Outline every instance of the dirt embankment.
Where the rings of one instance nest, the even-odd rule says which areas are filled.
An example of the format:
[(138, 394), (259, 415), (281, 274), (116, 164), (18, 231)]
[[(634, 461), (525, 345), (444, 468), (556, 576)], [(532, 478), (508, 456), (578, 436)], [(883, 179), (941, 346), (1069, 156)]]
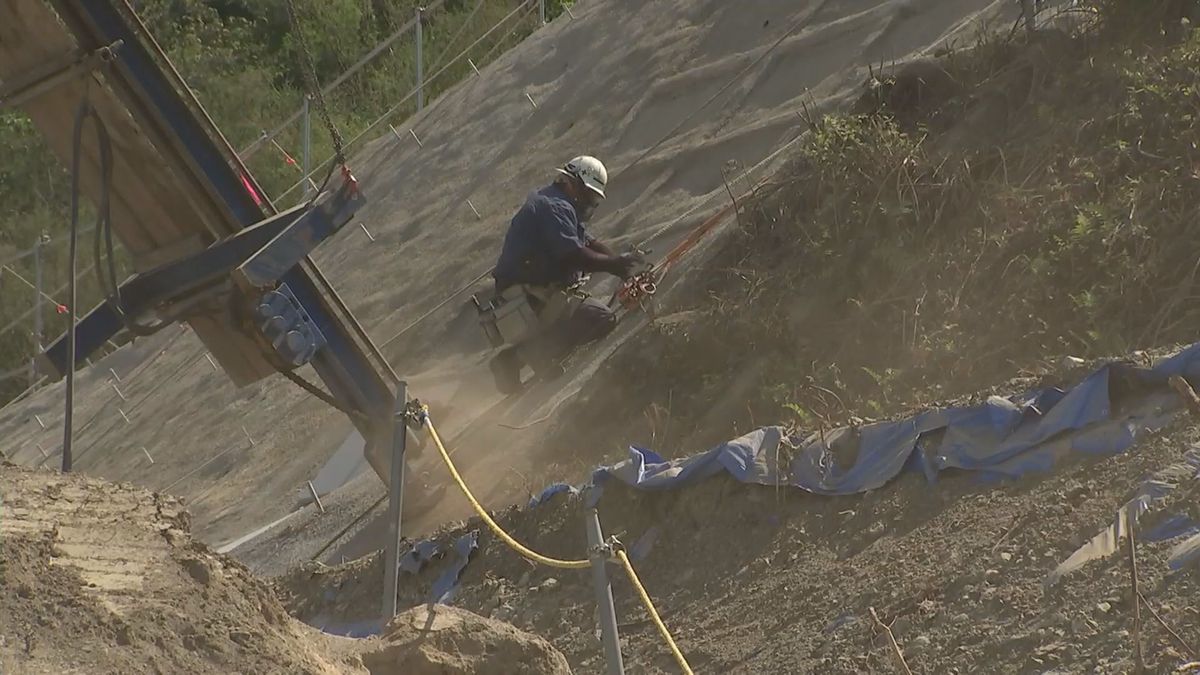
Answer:
[[(1175, 43), (1117, 11), (1132, 4), (1102, 3), (1101, 23), (1086, 30), (987, 40), (974, 50), (943, 54), (919, 80), (946, 76), (936, 92), (897, 75), (862, 102), (863, 116), (818, 121), (789, 166), (743, 203), (730, 236), (715, 242), (709, 260), (661, 299), (670, 317), (608, 359), (589, 388), (560, 413), (555, 443), (584, 464), (615, 455), (615, 446), (582, 447), (577, 439), (648, 439), (667, 454), (694, 451), (754, 425), (786, 418), (805, 430), (870, 417), (890, 417), (968, 393), (1016, 393), (1044, 380), (1071, 385), (1075, 374), (1062, 372), (1063, 355), (1146, 357), (1134, 349), (1192, 340), (1194, 267), (1200, 251), (1188, 235), (1200, 194), (1191, 139), (1200, 54), (1195, 38)], [(1106, 525), (1149, 476), (1200, 443), (1200, 426), (1187, 417), (1117, 457), (1077, 460), (1011, 484), (986, 485), (951, 474), (932, 487), (912, 473), (871, 494), (831, 499), (714, 479), (700, 488), (662, 495), (611, 491), (600, 506), (605, 528), (640, 548), (644, 580), (696, 669), (713, 672), (890, 672), (890, 648), (876, 637), (870, 609), (890, 625), (913, 672), (1131, 672), (1134, 662), (1133, 598), (1123, 554), (1090, 563), (1049, 589), (1045, 575)], [(580, 673), (602, 672), (588, 577), (531, 567), (484, 532), (454, 603), (549, 637)], [(1145, 541), (1138, 548), (1142, 645), (1150, 672), (1170, 672), (1200, 651), (1196, 570), (1168, 570), (1172, 541)], [(358, 594), (368, 594), (369, 559), (344, 568), (300, 570), (281, 581), (289, 607), (300, 616), (353, 620)], [(522, 540), (549, 554), (578, 557), (584, 549), (578, 502), (504, 513), (503, 523)], [(647, 672), (674, 672), (670, 658), (625, 581), (615, 580), (628, 664)], [(424, 574), (406, 577), (403, 599), (423, 603), (444, 568), (437, 564)], [(1166, 506), (1195, 516), (1195, 482), (1180, 487)], [(441, 532), (444, 547), (479, 523)]]
[(349, 649), (342, 659), (334, 642), (291, 619), (269, 588), (234, 560), (216, 555), (190, 539), (188, 515), (175, 499), (129, 486), (44, 471), (29, 471), (6, 464), (0, 467), (0, 600), (0, 660), (6, 673), (52, 673), (83, 672), (298, 673), (324, 674), (362, 672)]
[[(1118, 457), (1077, 460), (1016, 482), (984, 485), (968, 474), (948, 474), (933, 486), (913, 472), (870, 494), (835, 498), (810, 496), (794, 490), (744, 486), (722, 477), (679, 492), (641, 493), (609, 487), (600, 505), (602, 523), (633, 551), (644, 582), (696, 672), (753, 673), (823, 672), (832, 673), (892, 672), (891, 651), (872, 626), (871, 608), (890, 626), (913, 672), (966, 673), (1052, 672), (1065, 673), (1124, 673), (1133, 670), (1133, 625), (1129, 570), (1124, 552), (1088, 564), (1048, 589), (1043, 581), (1058, 564), (1115, 518), (1115, 509), (1134, 496), (1146, 477), (1173, 463), (1200, 440), (1200, 426), (1187, 417)], [(475, 520), (443, 531), (437, 538), (446, 558), (432, 560), (421, 574), (403, 576), (402, 602), (422, 606), (455, 557), (448, 547), (465, 532), (480, 529), (479, 548), (464, 571), (452, 604), (543, 636), (566, 655), (575, 673), (604, 673), (596, 631), (594, 597), (587, 572), (564, 572), (526, 563)], [(1193, 600), (1199, 588), (1195, 568), (1171, 572), (1166, 561), (1176, 540), (1138, 543), (1139, 584), (1148, 606), (1180, 637), (1178, 641), (1144, 607), (1140, 627), (1149, 672), (1170, 672), (1200, 648), (1200, 615)], [(289, 610), (304, 619), (347, 625), (362, 621), (377, 597), (378, 559), (371, 557), (342, 567), (305, 567), (277, 581)], [(500, 522), (520, 540), (547, 554), (574, 558), (586, 551), (579, 499), (560, 497), (538, 508), (505, 511)], [(645, 674), (678, 672), (627, 581), (615, 570), (612, 574), (627, 666)], [(1193, 513), (1200, 482), (1193, 479), (1141, 521), (1147, 532), (1173, 512)]]

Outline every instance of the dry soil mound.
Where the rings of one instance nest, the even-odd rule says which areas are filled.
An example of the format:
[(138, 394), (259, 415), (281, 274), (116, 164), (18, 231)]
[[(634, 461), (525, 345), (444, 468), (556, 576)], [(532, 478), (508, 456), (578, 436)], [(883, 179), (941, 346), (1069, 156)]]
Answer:
[(363, 661), (373, 675), (571, 675), (564, 656), (544, 640), (499, 621), (482, 617), (465, 610), (439, 605), (414, 607), (398, 615), (388, 626), (383, 637), (386, 645), (364, 656)]
[(334, 642), (290, 618), (269, 588), (251, 576), (238, 562), (211, 553), (188, 536), (188, 518), (175, 498), (78, 476), (25, 470), (8, 464), (0, 465), (0, 660), (5, 673), (111, 673), (115, 672), (220, 673), (359, 673), (362, 666), (334, 657)]

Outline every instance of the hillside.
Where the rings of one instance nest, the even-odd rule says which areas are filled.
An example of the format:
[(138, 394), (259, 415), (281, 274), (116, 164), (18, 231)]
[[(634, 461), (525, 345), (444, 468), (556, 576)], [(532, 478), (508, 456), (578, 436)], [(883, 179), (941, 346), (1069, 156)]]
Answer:
[[(322, 246), (315, 258), (418, 395), (446, 412), (446, 432), (462, 453), (469, 478), (492, 477), (502, 465), (505, 478), (485, 481), (482, 496), (493, 504), (518, 497), (520, 480), (563, 449), (543, 442), (550, 425), (537, 424), (520, 433), (496, 427), (538, 421), (585, 385), (598, 367), (636, 327), (634, 323), (580, 360), (566, 379), (503, 403), (487, 384), (483, 337), (458, 299), (393, 341), (400, 330), (491, 266), (509, 217), (526, 192), (546, 180), (563, 158), (585, 150), (603, 157), (612, 170), (612, 188), (593, 230), (619, 247), (655, 235), (649, 247), (665, 246), (721, 205), (725, 191), (721, 168), (729, 161), (753, 166), (805, 128), (799, 111), (832, 109), (853, 99), (870, 63), (931, 51), (953, 39), (966, 40), (994, 17), (1013, 15), (1007, 1), (925, 2), (919, 12), (908, 2), (852, 3), (824, 0), (783, 9), (775, 3), (649, 3), (636, 8), (599, 1), (562, 16), (406, 122), (423, 142), (387, 134), (368, 145), (351, 160), (369, 201), (360, 216), (376, 241), (351, 228)], [(80, 392), (80, 408), (103, 412), (78, 437), (81, 471), (162, 488), (189, 476), (171, 489), (188, 499), (200, 537), (220, 544), (291, 512), (304, 485), (351, 431), (348, 421), (278, 377), (238, 392), (203, 359), (201, 345), (190, 335), (163, 335), (166, 353), (119, 388), (136, 406), (126, 406), (104, 380), (104, 365)], [(27, 464), (54, 450), (56, 432), (42, 429), (34, 413), (51, 429), (61, 420), (59, 389), (52, 387), (0, 413), (6, 453)], [(466, 513), (466, 504), (450, 497), (434, 514), (409, 521), (418, 531)], [(369, 502), (379, 493), (378, 480), (368, 474), (357, 493)], [(616, 449), (629, 438), (588, 440), (589, 444)], [(782, 160), (778, 155), (755, 173), (760, 176)]]
[[(573, 9), (403, 124), (421, 138), (381, 136), (353, 158), (371, 205), (360, 215), (376, 241), (347, 230), (316, 256), (435, 419), (467, 481), (508, 532), (540, 552), (571, 559), (584, 555), (583, 500), (567, 487), (596, 483), (603, 528), (624, 543), (663, 618), (696, 672), (1133, 673), (1141, 650), (1147, 673), (1196, 672), (1200, 658), (1196, 565), (1200, 558), (1200, 408), (1180, 392), (1200, 390), (1200, 347), (1192, 329), (1200, 248), (1189, 235), (1200, 198), (1194, 144), (1200, 57), (1196, 3), (1106, 0), (1042, 14), (1038, 31), (1022, 31), (1011, 1), (814, 0), (781, 10), (777, 2), (594, 1)], [(322, 497), (324, 512), (304, 503), (304, 485), (349, 436), (349, 423), (276, 378), (238, 391), (210, 366), (190, 331), (175, 328), (117, 351), (81, 375), (81, 477), (0, 466), (8, 569), (71, 570), (74, 539), (138, 537), (129, 564), (162, 572), (142, 575), (166, 602), (194, 619), (215, 602), (217, 622), (171, 631), (212, 641), (187, 654), (169, 636), (123, 646), (119, 622), (79, 598), (95, 658), (73, 649), (38, 652), (32, 662), (196, 663), (217, 673), (232, 652), (224, 620), (257, 627), (244, 649), (259, 664), (281, 649), (297, 671), (359, 672), (378, 643), (381, 517), (368, 509), (384, 492), (369, 470)], [(565, 157), (584, 150), (605, 158), (614, 178), (594, 231), (620, 245), (646, 242), (659, 256), (732, 200), (732, 210), (662, 285), (649, 312), (631, 314), (607, 341), (573, 357), (566, 376), (505, 398), (491, 390), (483, 341), (461, 288), (490, 266), (512, 209)], [(406, 514), (400, 598), (404, 608), (446, 603), (545, 637), (577, 673), (604, 673), (590, 575), (529, 564), (494, 536), (452, 484), (432, 508)], [(54, 386), (0, 412), (7, 458), (30, 466), (54, 449), (61, 393)], [(611, 573), (629, 672), (679, 672), (627, 579)], [(0, 655), (17, 659), (30, 626), (55, 620), (53, 582), (0, 613)], [(91, 599), (87, 575), (111, 571), (88, 558), (72, 576), (39, 575)], [(182, 497), (200, 544), (170, 531), (188, 529), (174, 498), (103, 480), (134, 482)], [(412, 465), (421, 480), (447, 484), (445, 467), (428, 451)], [(212, 594), (161, 579), (194, 580), (200, 566), (221, 583)], [(37, 538), (21, 522), (43, 511), (54, 515)]]

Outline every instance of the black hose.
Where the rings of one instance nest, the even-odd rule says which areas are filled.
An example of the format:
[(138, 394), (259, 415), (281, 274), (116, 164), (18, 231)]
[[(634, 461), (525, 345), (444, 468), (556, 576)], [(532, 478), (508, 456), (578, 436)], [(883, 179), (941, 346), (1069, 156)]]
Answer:
[[(78, 286), (76, 273), (78, 256), (80, 173), (83, 127), (88, 118), (92, 118), (96, 132), (100, 169), (100, 201), (96, 229), (95, 251), (97, 258), (97, 271), (101, 269), (99, 257), (100, 234), (102, 229), (110, 227), (110, 201), (113, 164), (111, 141), (103, 121), (85, 96), (75, 114), (72, 143), (71, 228), (69, 251), (68, 329), (66, 383), (62, 469), (64, 473), (72, 471), (73, 412), (77, 343), (77, 314)], [(110, 264), (112, 247), (110, 233), (109, 238)]]

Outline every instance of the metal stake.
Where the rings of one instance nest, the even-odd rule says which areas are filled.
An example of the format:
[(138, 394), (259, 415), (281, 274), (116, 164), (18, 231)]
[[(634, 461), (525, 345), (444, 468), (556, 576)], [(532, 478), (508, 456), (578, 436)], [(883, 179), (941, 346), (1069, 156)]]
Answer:
[(419, 148), (424, 146), (421, 141), (412, 128), (410, 127), (409, 132), (412, 137), (417, 143)]
[(127, 399), (124, 395), (119, 389), (114, 382), (110, 382), (110, 386), (114, 391), (121, 399), (123, 401), (127, 401)]
[[(311, 136), (310, 113), (310, 96), (306, 94), (303, 98), (302, 115), (303, 142), (302, 157), (303, 171), (302, 175), (307, 176), (309, 175), (311, 157)], [(314, 188), (311, 181), (304, 187), (304, 195), (305, 199), (309, 198)]]
[(599, 619), (608, 675), (623, 675), (624, 673), (615, 608), (610, 584), (607, 577), (608, 546), (604, 542), (597, 510), (593, 508), (588, 510), (585, 519), (587, 533), (589, 557), (592, 564), (592, 576), (599, 614)]
[(214, 371), (218, 371), (219, 369), (210, 355), (206, 353), (205, 357), (212, 367)]
[(540, 24), (544, 26), (547, 22), (546, 7), (545, 0), (539, 0), (539, 6)]
[(401, 138), (398, 132), (392, 124), (388, 124), (389, 129), (391, 130), (397, 140), (400, 140)]
[(364, 224), (360, 222), (360, 227), (364, 233), (371, 242), (375, 242), (375, 238), (367, 229)]
[(483, 219), (480, 213), (470, 199), (466, 199), (467, 203), (478, 219)]
[(144, 446), (143, 445), (141, 449), (150, 464), (154, 464), (154, 460), (150, 454)]
[(423, 79), (423, 23), (422, 19), (424, 8), (417, 6), (416, 11), (415, 34), (416, 58), (416, 106), (418, 111), (422, 110), (424, 106)]
[(382, 610), (384, 621), (390, 621), (397, 614), (399, 569), (405, 454), (407, 435), (407, 382), (401, 381), (397, 386), (394, 405), (392, 439), (392, 453), (389, 480), (388, 534), (384, 570)]
[(481, 74), (475, 63), (474, 63), (472, 59), (468, 58), (468, 62), (475, 74), (475, 75), (480, 76)]
[(313, 484), (312, 481), (308, 481), (307, 485), (314, 500), (318, 508), (321, 513), (325, 513), (325, 509)]

